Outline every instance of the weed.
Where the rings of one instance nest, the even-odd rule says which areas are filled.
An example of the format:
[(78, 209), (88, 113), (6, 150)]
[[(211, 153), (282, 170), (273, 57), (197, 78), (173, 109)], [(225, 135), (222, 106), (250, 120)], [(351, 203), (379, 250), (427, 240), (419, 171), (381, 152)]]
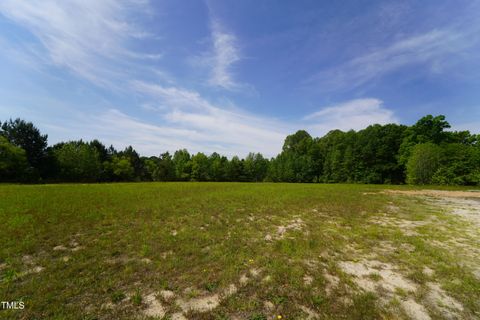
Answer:
[(125, 299), (126, 297), (126, 295), (122, 292), (118, 291), (111, 293), (111, 299), (113, 303), (118, 303)]
[(142, 301), (142, 296), (139, 290), (138, 290), (132, 295), (131, 299), (132, 303), (137, 306), (141, 305)]
[(312, 301), (313, 305), (314, 305), (318, 308), (322, 306), (326, 301), (325, 297), (319, 295), (316, 295), (312, 296)]
[(9, 283), (13, 281), (17, 278), (18, 274), (14, 269), (7, 269), (4, 273), (2, 278), (0, 278), (1, 280), (7, 282), (5, 283)]
[(218, 283), (216, 282), (212, 283), (208, 283), (205, 285), (205, 289), (210, 292), (214, 292), (218, 287)]
[(374, 272), (376, 273), (373, 273), (369, 274), (369, 278), (376, 282), (380, 281), (382, 278), (382, 276), (378, 273)]

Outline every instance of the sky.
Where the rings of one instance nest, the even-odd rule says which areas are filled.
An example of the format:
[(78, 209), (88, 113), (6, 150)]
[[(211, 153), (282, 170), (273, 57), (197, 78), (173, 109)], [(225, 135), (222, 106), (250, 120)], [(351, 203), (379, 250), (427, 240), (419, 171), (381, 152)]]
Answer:
[(55, 0), (32, 1), (2, 0), (0, 4), (0, 121), (19, 117), (32, 122), (44, 133), (48, 133), (50, 145), (61, 141), (98, 139), (119, 149), (131, 145), (143, 155), (154, 155), (183, 148), (190, 151), (244, 156), (251, 152), (260, 152), (267, 156), (274, 156), (280, 151), (286, 135), (305, 128), (313, 137), (322, 136), (332, 129), (359, 130), (371, 124), (400, 123), (410, 125), (426, 114), (444, 114), (454, 129), (480, 133), (480, 0), (373, 1), (320, 1), (220, 0), (216, 1), (136, 0)]

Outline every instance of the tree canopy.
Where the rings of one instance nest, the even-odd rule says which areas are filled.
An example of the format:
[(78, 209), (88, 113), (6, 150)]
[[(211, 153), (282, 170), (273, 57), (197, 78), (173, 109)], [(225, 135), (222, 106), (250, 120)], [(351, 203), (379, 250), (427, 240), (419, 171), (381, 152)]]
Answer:
[(234, 156), (230, 159), (215, 152), (209, 155), (201, 152), (192, 155), (185, 149), (176, 150), (173, 155), (166, 151), (157, 156), (143, 157), (131, 146), (118, 152), (113, 146), (107, 147), (98, 140), (61, 142), (49, 147), (47, 143), (47, 135), (43, 135), (32, 123), (20, 119), (10, 120), (0, 124), (0, 181), (35, 182), (75, 182), (156, 181), (241, 181), (252, 182), (271, 181), (275, 182), (334, 183), (355, 183), (400, 184), (404, 183), (421, 184), (480, 185), (480, 137), (467, 131), (447, 131), (450, 127), (444, 116), (427, 115), (411, 126), (392, 124), (381, 125), (376, 124), (359, 131), (332, 130), (322, 137), (312, 137), (306, 130), (300, 130), (286, 137), (281, 152), (269, 160), (259, 153), (249, 153), (244, 159)]

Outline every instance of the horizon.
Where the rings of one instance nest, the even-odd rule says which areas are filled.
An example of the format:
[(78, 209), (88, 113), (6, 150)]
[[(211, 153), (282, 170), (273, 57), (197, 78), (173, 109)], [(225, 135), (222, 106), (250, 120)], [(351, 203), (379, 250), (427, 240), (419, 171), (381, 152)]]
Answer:
[[(96, 141), (100, 142), (106, 148), (113, 148), (116, 152), (120, 152), (132, 147), (134, 151), (138, 152), (140, 157), (158, 157), (165, 153), (172, 155), (177, 151), (186, 151), (192, 156), (199, 153), (210, 156), (216, 153), (226, 157), (230, 160), (234, 157), (238, 157), (241, 161), (251, 154), (259, 154), (266, 157), (264, 159), (273, 159), (280, 155), (287, 137), (295, 134), (301, 131), (305, 131), (310, 135), (312, 139), (321, 139), (328, 135), (330, 132), (339, 130), (346, 133), (350, 131), (359, 132), (366, 129), (371, 126), (380, 125), (380, 126), (393, 125), (404, 126), (408, 127), (408, 125), (400, 123), (387, 123), (383, 124), (373, 123), (363, 128), (345, 130), (337, 129), (333, 129), (319, 136), (311, 135), (311, 133), (303, 129), (298, 129), (297, 131), (288, 133), (282, 141), (282, 147), (277, 154), (269, 155), (265, 154), (260, 151), (249, 151), (246, 155), (234, 154), (223, 154), (216, 151), (206, 152), (201, 150), (193, 152), (185, 148), (180, 148), (173, 150), (160, 150), (156, 153), (147, 155), (143, 154), (137, 150), (131, 145), (127, 145), (124, 147), (119, 148), (112, 144), (108, 144), (97, 138), (88, 139), (80, 138), (73, 140), (58, 141), (54, 143), (49, 142), (49, 136), (48, 132), (40, 131), (40, 134), (47, 136), (47, 147), (51, 148), (59, 144), (74, 142), (81, 142), (90, 143)], [(0, 119), (0, 128), (3, 123), (7, 123), (18, 120), (30, 123), (38, 129), (35, 123), (29, 122), (29, 120), (20, 118), (14, 119), (10, 118), (4, 120)], [(460, 132), (461, 130), (454, 130), (452, 124), (449, 123), (450, 127), (443, 130), (446, 132)], [(436, 117), (444, 115), (425, 115), (423, 118), (430, 116)], [(469, 130), (462, 130), (464, 131), (471, 132)], [(444, 120), (448, 123), (448, 119)]]
[(97, 139), (120, 150), (129, 144), (145, 157), (186, 148), (190, 153), (202, 152), (244, 157), (250, 152), (260, 152), (268, 158), (278, 154), (286, 136), (302, 129), (319, 138), (332, 129), (359, 131), (369, 125), (393, 123), (411, 125), (426, 114), (444, 114), (454, 130), (466, 130), (480, 134), (479, 82), (480, 68), (476, 53), (480, 48), (478, 33), (480, 29), (479, 1), (416, 3), (410, 1), (399, 3), (382, 1), (329, 4), (306, 1), (291, 3), (202, 1), (193, 3), (134, 1), (117, 2), (113, 1), (90, 1), (23, 3), (8, 0), (0, 3), (0, 50), (2, 72), (0, 76), (0, 120), (21, 118), (34, 123), (44, 133), (48, 134), (50, 146), (60, 141)]

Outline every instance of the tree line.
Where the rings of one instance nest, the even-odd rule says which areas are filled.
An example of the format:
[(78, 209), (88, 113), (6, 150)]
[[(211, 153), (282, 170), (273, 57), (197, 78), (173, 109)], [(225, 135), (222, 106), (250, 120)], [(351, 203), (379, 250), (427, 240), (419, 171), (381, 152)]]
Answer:
[(359, 131), (348, 131), (332, 130), (324, 136), (315, 138), (302, 129), (286, 137), (282, 150), (276, 157), (268, 159), (259, 153), (251, 153), (243, 159), (235, 156), (230, 159), (217, 153), (207, 155), (200, 152), (192, 155), (185, 149), (178, 150), (171, 154), (167, 152), (151, 157), (140, 156), (131, 146), (118, 152), (113, 146), (107, 147), (99, 141), (70, 141), (48, 146), (48, 136), (44, 134), (30, 122), (19, 119), (0, 122), (0, 182), (106, 182), (129, 181), (228, 181), (251, 182), (269, 181), (276, 182), (334, 183), (417, 184), (480, 185), (480, 135), (472, 134), (468, 131), (446, 131), (450, 126), (443, 115), (435, 116), (427, 115), (411, 126), (392, 124), (381, 125), (376, 124)]

